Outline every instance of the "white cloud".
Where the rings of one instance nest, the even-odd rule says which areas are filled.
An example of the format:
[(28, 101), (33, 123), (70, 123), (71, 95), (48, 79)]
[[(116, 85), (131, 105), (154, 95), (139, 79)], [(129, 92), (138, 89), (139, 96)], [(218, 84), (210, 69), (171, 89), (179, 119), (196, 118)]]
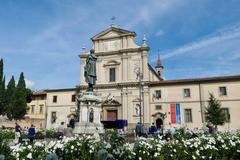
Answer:
[(26, 79), (25, 78), (26, 87), (29, 88), (33, 88), (34, 87), (36, 83), (33, 81)]
[[(234, 25), (225, 27), (222, 29), (218, 30), (213, 34), (207, 36), (200, 40), (187, 44), (183, 46), (169, 51), (165, 51), (166, 55), (165, 53), (162, 57), (162, 59), (167, 59), (175, 56), (179, 56), (179, 55), (192, 53), (193, 51), (197, 50), (211, 46), (216, 47), (223, 47), (225, 46), (221, 46), (219, 44), (226, 41), (240, 37), (240, 24), (236, 24)], [(217, 43), (219, 46), (216, 46)]]
[(155, 35), (155, 36), (159, 37), (157, 36), (161, 36), (164, 35), (164, 31), (162, 30), (160, 30), (156, 32)]

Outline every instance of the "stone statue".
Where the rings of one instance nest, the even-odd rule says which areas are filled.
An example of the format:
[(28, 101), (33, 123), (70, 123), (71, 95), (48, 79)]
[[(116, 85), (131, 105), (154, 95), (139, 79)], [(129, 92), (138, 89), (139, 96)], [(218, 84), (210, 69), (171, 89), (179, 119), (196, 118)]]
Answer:
[(86, 83), (88, 83), (88, 91), (93, 91), (93, 85), (97, 84), (96, 83), (97, 76), (96, 75), (96, 63), (97, 57), (96, 57), (94, 49), (91, 49), (89, 54), (86, 60), (86, 64), (84, 68), (84, 74)]
[(94, 119), (94, 113), (93, 108), (90, 109), (89, 118), (89, 122), (92, 123)]

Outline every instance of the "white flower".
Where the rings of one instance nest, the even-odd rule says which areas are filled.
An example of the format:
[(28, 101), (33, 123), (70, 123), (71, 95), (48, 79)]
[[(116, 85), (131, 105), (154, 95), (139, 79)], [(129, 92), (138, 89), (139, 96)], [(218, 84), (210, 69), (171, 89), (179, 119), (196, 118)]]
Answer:
[(32, 159), (32, 153), (29, 153), (27, 156), (28, 159)]
[(71, 147), (72, 151), (74, 148), (73, 144)]
[(33, 147), (30, 145), (28, 145), (27, 148), (30, 149)]

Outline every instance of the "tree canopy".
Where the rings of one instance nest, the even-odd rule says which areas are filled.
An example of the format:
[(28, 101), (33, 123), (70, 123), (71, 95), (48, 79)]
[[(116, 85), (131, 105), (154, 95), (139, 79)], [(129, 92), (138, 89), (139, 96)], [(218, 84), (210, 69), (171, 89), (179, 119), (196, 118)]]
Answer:
[(210, 96), (208, 102), (208, 106), (206, 107), (205, 116), (206, 120), (209, 122), (210, 122), (215, 125), (216, 128), (217, 126), (218, 125), (223, 125), (225, 122), (225, 116), (223, 112), (221, 107), (221, 103), (215, 98), (213, 94), (210, 93)]
[(23, 119), (26, 114), (28, 110), (27, 103), (30, 103), (32, 99), (32, 91), (26, 87), (24, 76), (24, 75), (23, 71), (20, 75), (17, 85), (15, 84), (15, 80), (13, 75), (8, 83), (7, 87), (5, 87), (5, 78), (3, 70), (3, 61), (1, 58), (0, 63), (0, 115), (6, 115), (10, 120), (13, 119), (18, 120)]

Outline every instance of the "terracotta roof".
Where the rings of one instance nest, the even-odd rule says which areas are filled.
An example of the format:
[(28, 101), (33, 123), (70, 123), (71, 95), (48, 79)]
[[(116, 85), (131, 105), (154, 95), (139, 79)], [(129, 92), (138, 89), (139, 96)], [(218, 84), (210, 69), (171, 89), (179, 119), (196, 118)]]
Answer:
[(33, 95), (46, 95), (46, 91), (42, 90), (38, 90), (40, 91), (33, 91)]
[(234, 75), (230, 76), (225, 76), (209, 77), (198, 78), (184, 79), (172, 80), (168, 80), (158, 81), (150, 82), (150, 86), (165, 85), (182, 84), (190, 84), (207, 83), (219, 82), (236, 81), (240, 81), (240, 75)]
[(56, 92), (69, 91), (76, 91), (77, 88), (64, 88), (60, 89), (47, 89), (44, 91), (49, 92)]

